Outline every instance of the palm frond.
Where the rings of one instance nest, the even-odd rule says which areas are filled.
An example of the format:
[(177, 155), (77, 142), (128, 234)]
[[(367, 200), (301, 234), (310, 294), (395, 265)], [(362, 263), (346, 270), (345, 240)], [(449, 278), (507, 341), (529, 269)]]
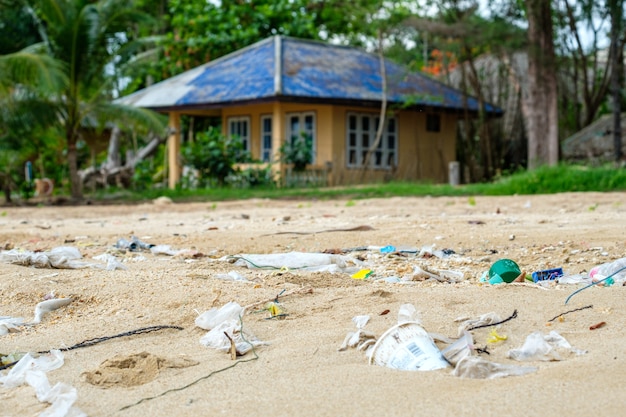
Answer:
[(12, 54), (0, 56), (0, 94), (5, 94), (11, 89), (18, 85), (23, 85), (35, 88), (42, 92), (47, 93), (57, 92), (67, 84), (67, 78), (64, 72), (64, 64), (49, 56), (25, 51), (21, 51)]
[(164, 134), (167, 126), (167, 118), (160, 114), (150, 110), (108, 102), (100, 102), (92, 106), (89, 115), (84, 116), (99, 121), (100, 126), (109, 126), (113, 124), (130, 128), (141, 129), (145, 129), (153, 132), (158, 135)]

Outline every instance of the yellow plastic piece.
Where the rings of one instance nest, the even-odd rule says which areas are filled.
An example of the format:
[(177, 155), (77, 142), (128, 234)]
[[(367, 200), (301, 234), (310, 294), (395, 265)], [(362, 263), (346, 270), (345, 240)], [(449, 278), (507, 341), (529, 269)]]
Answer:
[(279, 307), (277, 303), (273, 302), (271, 302), (267, 304), (267, 309), (270, 313), (271, 317), (279, 316), (279, 315), (283, 314), (283, 310)]
[(508, 336), (504, 335), (499, 335), (495, 329), (493, 329), (490, 333), (490, 335), (487, 340), (487, 343), (497, 343), (501, 341), (507, 340)]
[(373, 271), (368, 269), (364, 269), (357, 272), (351, 276), (354, 279), (365, 279), (370, 276), (373, 272)]

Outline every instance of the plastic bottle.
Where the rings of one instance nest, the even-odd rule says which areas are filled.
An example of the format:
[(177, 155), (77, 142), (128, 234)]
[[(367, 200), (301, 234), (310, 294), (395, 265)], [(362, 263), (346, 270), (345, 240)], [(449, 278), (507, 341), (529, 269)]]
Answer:
[(605, 282), (605, 285), (610, 285), (613, 283), (622, 283), (626, 282), (626, 258), (621, 258), (611, 262), (605, 263), (592, 268), (589, 274), (593, 281), (597, 282), (608, 277), (612, 277)]

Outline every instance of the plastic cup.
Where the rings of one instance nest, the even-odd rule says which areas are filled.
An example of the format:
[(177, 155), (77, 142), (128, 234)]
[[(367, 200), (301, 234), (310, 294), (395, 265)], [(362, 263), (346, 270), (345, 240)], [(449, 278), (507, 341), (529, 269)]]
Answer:
[(512, 260), (508, 259), (500, 259), (493, 264), (489, 270), (489, 274), (490, 282), (493, 280), (499, 282), (498, 277), (503, 281), (507, 283), (511, 283), (518, 277), (521, 275), (521, 270), (517, 263)]

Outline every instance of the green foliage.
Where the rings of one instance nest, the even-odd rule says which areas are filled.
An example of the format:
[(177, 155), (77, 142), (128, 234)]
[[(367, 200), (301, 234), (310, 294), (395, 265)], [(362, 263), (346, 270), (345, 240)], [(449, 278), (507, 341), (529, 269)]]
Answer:
[(198, 170), (200, 174), (200, 185), (205, 186), (209, 186), (213, 185), (224, 186), (228, 177), (236, 172), (235, 164), (239, 163), (248, 162), (250, 159), (248, 154), (244, 149), (242, 140), (237, 137), (224, 137), (218, 128), (211, 128), (207, 131), (197, 133), (195, 141), (187, 144), (182, 150), (182, 152), (185, 163)]
[(169, 5), (169, 13), (171, 17), (171, 31), (167, 33), (161, 43), (164, 53), (163, 59), (159, 60), (156, 74), (158, 80), (174, 75), (244, 47), (264, 38), (278, 34), (304, 38), (319, 39), (317, 5), (304, 0), (267, 0), (245, 1), (222, 1), (217, 4), (209, 1), (187, 0), (170, 0)]
[(235, 172), (227, 177), (227, 183), (236, 188), (271, 188), (276, 186), (271, 166), (266, 166), (262, 167), (250, 166), (244, 169)]
[(561, 165), (554, 167), (543, 167), (531, 172), (519, 172), (491, 183), (473, 184), (456, 186), (410, 182), (394, 182), (335, 188), (280, 188), (272, 187), (240, 188), (226, 187), (194, 190), (186, 189), (152, 189), (125, 198), (131, 200), (152, 199), (164, 195), (179, 201), (220, 201), (238, 199), (263, 198), (337, 199), (343, 200), (346, 206), (354, 205), (356, 199), (402, 196), (464, 196), (505, 195), (538, 194), (579, 191), (597, 191), (601, 192), (626, 191), (626, 169), (616, 169), (611, 166), (596, 168), (589, 168), (573, 165)]
[(307, 165), (311, 163), (313, 159), (313, 145), (311, 136), (303, 132), (301, 133), (302, 137), (290, 141), (284, 142), (279, 151), (283, 162), (289, 164), (293, 164), (293, 170), (296, 172), (301, 172), (305, 170)]
[(0, 25), (0, 55), (10, 54), (20, 50), (39, 41), (39, 38), (36, 27), (29, 15), (22, 0), (0, 0), (0, 8), (1, 12)]
[(493, 195), (530, 194), (545, 194), (563, 192), (606, 191), (626, 190), (626, 169), (617, 169), (612, 165), (595, 168), (576, 165), (561, 164), (553, 167), (543, 166), (535, 170), (522, 172), (508, 177), (502, 178), (485, 188), (482, 194)]

